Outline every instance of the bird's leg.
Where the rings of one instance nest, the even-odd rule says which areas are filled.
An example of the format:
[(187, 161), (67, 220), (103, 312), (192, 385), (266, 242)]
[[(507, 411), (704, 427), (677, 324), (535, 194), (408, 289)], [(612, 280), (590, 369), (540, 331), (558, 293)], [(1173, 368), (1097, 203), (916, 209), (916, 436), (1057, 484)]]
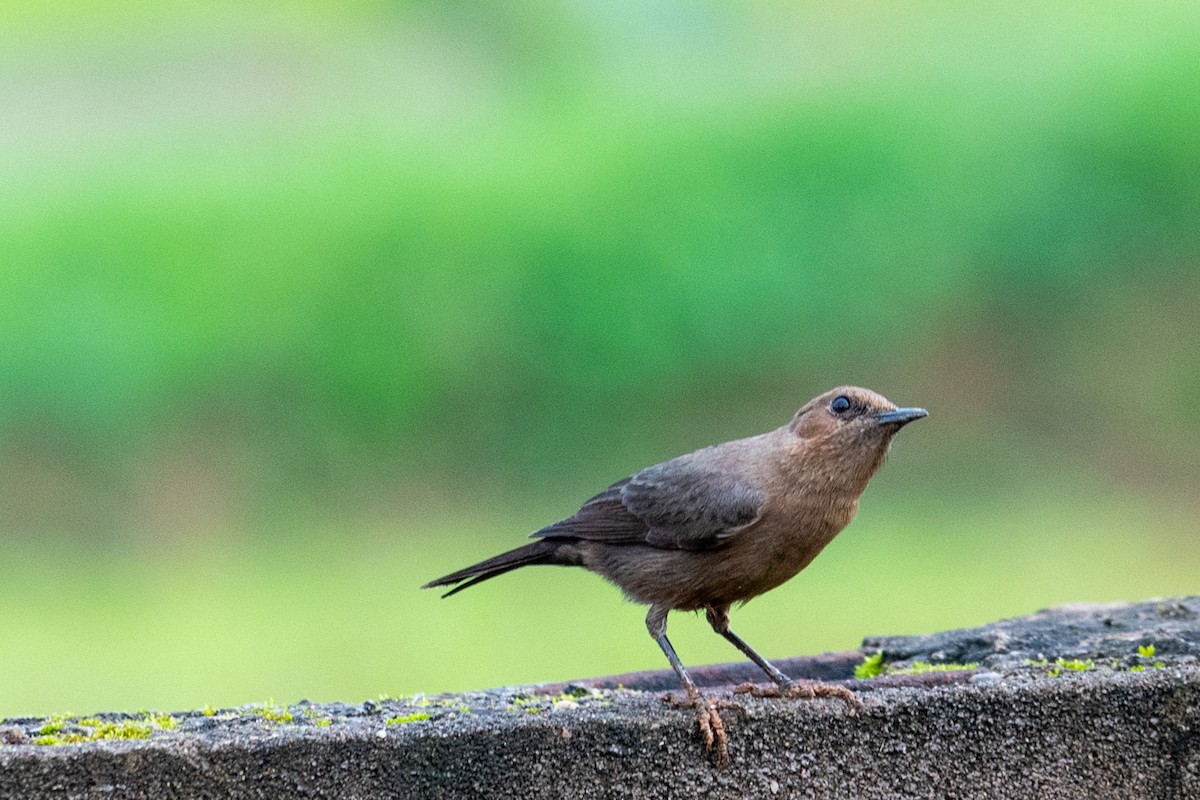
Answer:
[(786, 689), (795, 683), (758, 653), (749, 645), (732, 631), (729, 626), (728, 606), (718, 606), (706, 608), (706, 617), (713, 630), (728, 640), (769, 676), (780, 689)]
[(728, 606), (711, 606), (706, 609), (706, 617), (715, 632), (721, 635), (735, 646), (769, 676), (774, 683), (774, 687), (759, 687), (751, 683), (740, 684), (734, 691), (738, 694), (750, 694), (757, 697), (783, 697), (794, 698), (839, 697), (856, 708), (861, 708), (861, 704), (851, 691), (843, 686), (814, 681), (794, 680), (785, 675), (730, 629), (729, 624)]
[(716, 749), (716, 759), (718, 766), (725, 767), (729, 765), (728, 738), (723, 721), (718, 709), (734, 705), (725, 701), (714, 701), (702, 695), (689, 675), (666, 636), (666, 620), (669, 609), (663, 606), (652, 605), (646, 619), (647, 628), (664, 653), (686, 692), (686, 700), (681, 702), (668, 695), (664, 699), (676, 706), (693, 708), (697, 715), (697, 721), (708, 750)]

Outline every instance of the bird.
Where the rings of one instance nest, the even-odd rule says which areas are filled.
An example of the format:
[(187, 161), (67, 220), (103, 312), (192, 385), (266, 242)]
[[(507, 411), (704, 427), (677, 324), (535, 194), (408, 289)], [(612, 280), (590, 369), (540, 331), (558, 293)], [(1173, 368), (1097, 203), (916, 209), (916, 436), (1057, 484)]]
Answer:
[(730, 629), (729, 609), (779, 586), (803, 570), (856, 515), (859, 497), (887, 454), (894, 436), (904, 425), (927, 416), (925, 408), (899, 407), (877, 392), (854, 386), (839, 386), (815, 397), (801, 407), (786, 425), (759, 435), (709, 446), (646, 468), (615, 482), (582, 504), (574, 514), (529, 534), (535, 541), (431, 581), (421, 588), (452, 587), (443, 597), (519, 568), (534, 565), (578, 566), (598, 574), (621, 589), (628, 600), (649, 606), (645, 624), (680, 681), (687, 700), (676, 704), (695, 709), (699, 731), (720, 765), (729, 763), (728, 736), (719, 710), (733, 704), (702, 696), (667, 637), (667, 616), (670, 611), (704, 611), (709, 625), (766, 673), (773, 687), (738, 687), (764, 697), (840, 697), (858, 703), (846, 687), (790, 679)]

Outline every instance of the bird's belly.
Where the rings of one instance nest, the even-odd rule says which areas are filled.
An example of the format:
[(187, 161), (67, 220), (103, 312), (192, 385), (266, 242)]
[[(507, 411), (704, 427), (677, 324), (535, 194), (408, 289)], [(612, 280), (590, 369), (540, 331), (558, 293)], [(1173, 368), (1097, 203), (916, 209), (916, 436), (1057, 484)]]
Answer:
[(761, 542), (752, 542), (740, 548), (730, 566), (737, 577), (738, 588), (737, 597), (723, 598), (724, 602), (743, 602), (777, 587), (789, 580), (805, 568), (816, 557), (841, 529), (840, 525), (807, 530), (803, 535), (788, 539), (781, 537), (773, 538), (767, 547)]
[(838, 515), (817, 523), (811, 520), (803, 529), (792, 529), (784, 526), (744, 531), (725, 547), (707, 551), (668, 550), (641, 546), (604, 546), (587, 548), (584, 565), (619, 586), (629, 598), (637, 602), (663, 605), (673, 609), (691, 610), (746, 601), (784, 583), (806, 567), (853, 516), (852, 509), (846, 516)]

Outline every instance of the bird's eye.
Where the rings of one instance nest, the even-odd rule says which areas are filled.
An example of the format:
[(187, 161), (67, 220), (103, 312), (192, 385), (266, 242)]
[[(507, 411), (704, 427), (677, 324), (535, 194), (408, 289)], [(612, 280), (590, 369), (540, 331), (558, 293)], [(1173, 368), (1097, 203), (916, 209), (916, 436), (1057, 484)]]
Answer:
[(849, 398), (843, 395), (842, 395), (835, 398), (832, 402), (830, 407), (833, 412), (839, 414), (847, 412), (851, 407), (851, 402)]

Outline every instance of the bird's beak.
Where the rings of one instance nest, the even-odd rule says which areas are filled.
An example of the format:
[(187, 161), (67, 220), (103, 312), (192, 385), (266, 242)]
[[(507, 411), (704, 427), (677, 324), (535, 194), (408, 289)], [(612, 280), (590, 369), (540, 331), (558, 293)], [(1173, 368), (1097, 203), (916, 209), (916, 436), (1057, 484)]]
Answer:
[(886, 425), (895, 425), (898, 427), (913, 421), (927, 416), (928, 412), (922, 408), (909, 407), (911, 408), (900, 408), (892, 411), (884, 412), (876, 416), (877, 424)]

